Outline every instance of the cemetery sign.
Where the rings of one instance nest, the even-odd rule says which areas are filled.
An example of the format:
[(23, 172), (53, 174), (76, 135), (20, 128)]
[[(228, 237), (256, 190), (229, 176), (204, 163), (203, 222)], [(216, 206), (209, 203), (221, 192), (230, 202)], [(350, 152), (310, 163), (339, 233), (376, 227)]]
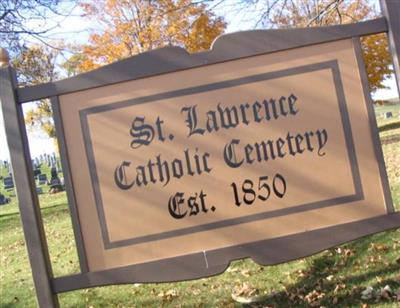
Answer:
[[(347, 39), (310, 46), (169, 73), (88, 90), (61, 95), (58, 102), (62, 121), (84, 246), (89, 270), (101, 270), (198, 253), (204, 254), (204, 261), (192, 267), (214, 266), (213, 252), (226, 248), (374, 218), (393, 211), (381, 153), (375, 149), (379, 143), (376, 134), (371, 129), (373, 119), (369, 113), (370, 103), (364, 95), (357, 42)], [(263, 259), (255, 250), (248, 256)], [(226, 265), (231, 257), (217, 261)]]
[[(400, 226), (400, 216), (393, 208), (358, 36), (388, 32), (391, 39), (395, 70), (398, 74), (399, 31), (395, 12), (400, 13), (400, 4), (384, 0), (387, 17), (350, 25), (306, 29), (254, 31), (223, 36), (214, 43), (212, 50), (191, 55), (181, 48), (171, 47), (142, 54), (67, 80), (25, 88), (17, 88), (12, 67), (1, 68), (1, 100), (25, 234), (40, 305), (44, 307), (58, 306), (57, 293), (95, 286), (120, 283), (174, 281), (204, 277), (223, 272), (231, 260), (249, 257), (261, 264), (275, 264), (302, 257), (366, 235)], [(51, 98), (81, 270), (78, 274), (53, 278), (36, 195), (21, 104), (44, 98)], [(38, 254), (36, 247), (43, 247)]]

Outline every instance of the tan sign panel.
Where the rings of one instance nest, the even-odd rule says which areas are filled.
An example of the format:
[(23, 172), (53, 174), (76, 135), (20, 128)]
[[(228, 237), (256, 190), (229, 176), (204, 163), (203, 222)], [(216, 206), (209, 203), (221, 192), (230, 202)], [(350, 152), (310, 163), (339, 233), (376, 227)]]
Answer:
[(185, 70), (64, 95), (59, 98), (79, 218), (90, 270), (101, 270), (203, 252), (207, 263), (207, 252), (268, 239), (273, 239), (384, 215), (391, 206), (385, 202), (379, 157), (376, 153), (369, 115), (352, 40), (344, 40)]

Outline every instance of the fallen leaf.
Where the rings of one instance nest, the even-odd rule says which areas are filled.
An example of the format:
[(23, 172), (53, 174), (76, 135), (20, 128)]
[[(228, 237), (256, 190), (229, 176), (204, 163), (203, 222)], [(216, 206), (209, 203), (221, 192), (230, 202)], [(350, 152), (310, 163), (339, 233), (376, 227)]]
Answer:
[(201, 292), (201, 290), (196, 288), (194, 289), (192, 289), (192, 294), (196, 296), (200, 294)]
[(341, 290), (346, 288), (346, 285), (342, 283), (343, 284), (337, 284), (334, 290), (334, 294), (336, 294)]
[(234, 288), (233, 293), (237, 295), (245, 295), (250, 296), (255, 294), (258, 290), (254, 288), (250, 287), (250, 285), (246, 282), (244, 282), (244, 283)]
[(218, 290), (219, 289), (219, 285), (218, 284), (216, 285), (211, 285), (211, 290)]
[(227, 267), (229, 268), (225, 271), (229, 272), (233, 272), (231, 273), (237, 272), (240, 270), (237, 268), (231, 267)]
[(306, 271), (304, 270), (301, 270), (301, 269), (297, 271), (298, 276), (302, 278), (306, 277), (310, 274)]
[(250, 277), (250, 271), (251, 270), (245, 269), (241, 271), (241, 274), (245, 277), (247, 278)]
[(320, 291), (314, 290), (312, 292), (308, 293), (305, 297), (305, 298), (309, 304), (314, 304), (319, 306), (319, 300), (321, 300), (325, 295), (326, 294)]
[(266, 294), (260, 294), (259, 290), (250, 286), (247, 282), (244, 282), (244, 283), (234, 288), (233, 292), (232, 292), (231, 296), (233, 300), (239, 303), (244, 304), (258, 303), (264, 301), (266, 297)]
[(161, 291), (157, 296), (162, 298), (165, 301), (170, 301), (175, 298), (179, 296), (178, 295), (176, 291), (177, 290), (169, 290), (165, 292), (163, 291)]
[(333, 275), (330, 275), (326, 277), (326, 280), (331, 281), (335, 278), (334, 277)]
[(347, 257), (353, 256), (355, 253), (355, 251), (350, 249), (344, 249), (344, 255)]
[(400, 302), (400, 290), (398, 290), (395, 295), (396, 300)]
[(369, 250), (372, 250), (376, 252), (385, 252), (389, 250), (389, 247), (384, 244), (375, 243), (371, 243), (369, 248), (371, 249)]
[(386, 287), (380, 289), (379, 296), (382, 298), (389, 300), (393, 294), (393, 292), (389, 285), (384, 286)]
[(365, 289), (365, 290), (361, 292), (361, 298), (365, 300), (371, 299), (373, 296), (374, 291), (373, 287), (369, 286)]

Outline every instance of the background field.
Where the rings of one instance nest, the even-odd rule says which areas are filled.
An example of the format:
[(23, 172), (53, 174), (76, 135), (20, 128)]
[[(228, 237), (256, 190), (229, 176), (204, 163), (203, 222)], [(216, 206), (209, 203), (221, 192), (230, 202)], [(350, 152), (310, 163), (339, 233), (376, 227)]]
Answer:
[[(252, 306), (268, 307), (400, 307), (400, 229), (367, 237), (339, 247), (325, 251), (313, 256), (277, 266), (264, 267), (247, 260), (233, 262), (224, 274), (210, 278), (173, 284), (158, 284), (114, 286), (89, 289), (60, 294), (61, 307), (241, 307), (232, 298), (232, 293), (248, 298), (252, 295), (265, 295), (263, 302)], [(36, 307), (35, 294), (21, 228), (17, 205), (13, 197), (11, 204), (0, 207), (0, 267), (0, 307)], [(39, 197), (55, 276), (71, 274), (79, 270), (65, 193), (61, 193), (54, 195), (44, 194)], [(381, 141), (393, 198), (396, 209), (400, 210), (400, 105), (376, 106), (376, 111)], [(392, 111), (394, 117), (390, 119), (383, 119), (382, 112)]]

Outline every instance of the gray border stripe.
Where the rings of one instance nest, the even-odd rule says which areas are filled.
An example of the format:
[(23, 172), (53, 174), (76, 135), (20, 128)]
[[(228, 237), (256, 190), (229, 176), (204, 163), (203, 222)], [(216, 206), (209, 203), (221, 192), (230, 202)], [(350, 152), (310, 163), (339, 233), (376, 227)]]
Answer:
[[(357, 201), (364, 198), (356, 155), (345, 97), (337, 60), (329, 61), (302, 66), (279, 71), (275, 71), (204, 85), (167, 92), (93, 107), (87, 108), (80, 111), (80, 117), (90, 173), (92, 180), (93, 191), (100, 223), (103, 242), (105, 249), (109, 249), (169, 238), (183, 235), (198, 232), (240, 224), (305, 211)], [(225, 88), (233, 87), (245, 84), (299, 74), (307, 73), (325, 69), (330, 69), (332, 73), (339, 107), (346, 144), (347, 151), (351, 169), (354, 188), (354, 194), (292, 207), (274, 211), (265, 212), (217, 222), (160, 233), (111, 242), (108, 231), (99, 182), (88, 120), (88, 116), (90, 115), (144, 103), (154, 102), (159, 100), (205, 92)]]
[(77, 250), (78, 256), (81, 272), (88, 272), (89, 270), (87, 260), (85, 247), (84, 246), (82, 233), (80, 224), (79, 223), (79, 217), (76, 202), (75, 192), (72, 183), (71, 173), (67, 148), (63, 123), (61, 114), (60, 105), (58, 97), (52, 97), (50, 99), (53, 113), (53, 117), (56, 131), (56, 136), (58, 143), (61, 162), (68, 203)]
[(337, 69), (337, 60), (332, 60), (323, 62), (281, 70), (254, 75), (208, 84), (171, 91), (148, 96), (141, 97), (103, 105), (83, 109), (79, 112), (87, 117), (88, 115), (112, 110), (149, 102), (195, 94), (207, 92), (224, 88), (229, 88), (251, 83), (253, 83), (270, 79), (275, 79), (283, 77), (326, 69), (335, 69), (335, 63)]
[(85, 146), (90, 174), (92, 181), (92, 185), (96, 206), (102, 234), (103, 244), (106, 248), (110, 241), (108, 231), (106, 224), (106, 220), (103, 206), (103, 202), (101, 196), (98, 177), (96, 170), (93, 168), (97, 168), (94, 159), (94, 155), (92, 141), (88, 124), (87, 116), (84, 112), (80, 112), (80, 118), (82, 129)]
[(120, 247), (148, 242), (186, 235), (188, 234), (212, 230), (236, 225), (283, 216), (301, 212), (324, 208), (336, 205), (358, 201), (363, 199), (363, 196), (355, 194), (337, 198), (294, 206), (287, 208), (266, 212), (259, 213), (251, 215), (243, 216), (236, 218), (224, 220), (206, 224), (169, 231), (161, 233), (147, 235), (129, 239), (116, 241), (107, 243), (106, 249), (110, 249)]
[(371, 136), (373, 143), (374, 151), (378, 165), (380, 176), (382, 182), (382, 186), (387, 212), (391, 213), (395, 212), (389, 183), (382, 149), (375, 114), (373, 107), (373, 102), (369, 92), (368, 83), (368, 78), (365, 70), (365, 66), (363, 58), (360, 40), (354, 37), (353, 41), (357, 62), (359, 69), (360, 76), (362, 83), (362, 87), (367, 109), (371, 134)]
[(353, 177), (353, 184), (355, 188), (355, 193), (363, 198), (364, 196), (358, 164), (354, 145), (354, 141), (352, 135), (351, 125), (346, 102), (342, 80), (340, 74), (339, 66), (337, 61), (332, 69), (333, 71), (333, 76), (335, 85), (337, 98), (339, 103), (339, 108), (342, 120), (343, 131), (345, 132), (345, 137), (346, 145), (348, 152), (348, 156)]

